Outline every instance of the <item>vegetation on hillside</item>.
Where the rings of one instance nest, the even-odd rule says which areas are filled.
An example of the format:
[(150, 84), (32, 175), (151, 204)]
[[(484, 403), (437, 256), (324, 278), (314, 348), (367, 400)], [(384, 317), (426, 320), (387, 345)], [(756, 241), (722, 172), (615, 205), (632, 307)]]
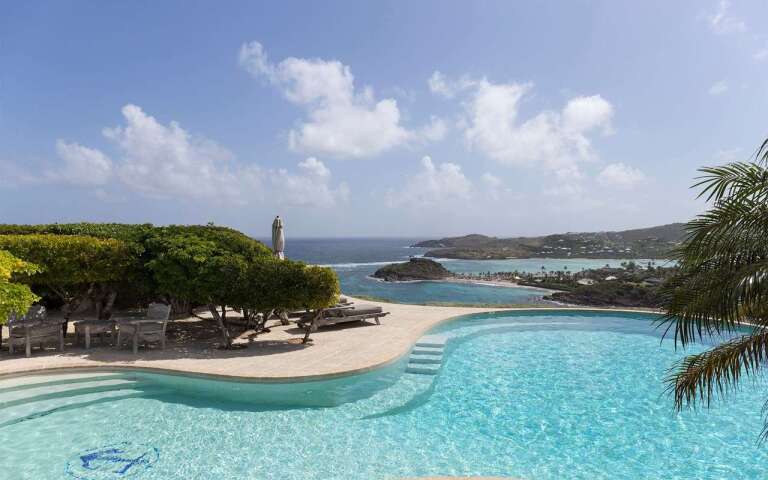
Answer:
[(426, 257), (470, 259), (547, 258), (624, 258), (628, 259), (647, 258), (653, 259), (668, 258), (670, 252), (683, 238), (683, 224), (677, 223), (654, 227), (614, 232), (597, 232), (569, 233), (535, 237), (499, 238), (475, 234), (420, 242), (413, 246), (433, 249), (425, 253)]
[[(712, 204), (710, 210), (686, 224), (687, 237), (675, 254), (681, 270), (664, 289), (664, 304), (668, 311), (667, 323), (668, 333), (673, 335), (676, 343), (684, 347), (695, 342), (723, 339), (722, 334), (728, 339), (701, 353), (688, 356), (675, 366), (667, 381), (677, 409), (700, 404), (709, 406), (717, 399), (736, 390), (744, 377), (756, 377), (763, 373), (768, 359), (768, 139), (758, 151), (754, 162), (738, 162), (701, 170), (703, 175), (694, 187), (702, 189), (699, 194)], [(761, 438), (768, 436), (768, 422)]]
[[(560, 282), (557, 289), (561, 290), (545, 297), (545, 299), (575, 305), (644, 308), (660, 308), (663, 304), (661, 293), (663, 284), (677, 272), (677, 267), (643, 267), (635, 265), (634, 262), (627, 262), (624, 268), (606, 268), (585, 270), (573, 276), (565, 282)], [(547, 287), (553, 288), (554, 284)]]

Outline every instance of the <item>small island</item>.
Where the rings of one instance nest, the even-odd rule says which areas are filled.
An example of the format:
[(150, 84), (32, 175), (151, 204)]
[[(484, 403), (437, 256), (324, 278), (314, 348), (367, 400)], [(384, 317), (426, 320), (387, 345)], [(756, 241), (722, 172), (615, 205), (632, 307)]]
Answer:
[(400, 263), (396, 263), (384, 266), (373, 273), (373, 277), (385, 280), (389, 282), (404, 281), (427, 280), (443, 280), (452, 276), (452, 273), (441, 264), (433, 260), (422, 258), (411, 258), (408, 262)]

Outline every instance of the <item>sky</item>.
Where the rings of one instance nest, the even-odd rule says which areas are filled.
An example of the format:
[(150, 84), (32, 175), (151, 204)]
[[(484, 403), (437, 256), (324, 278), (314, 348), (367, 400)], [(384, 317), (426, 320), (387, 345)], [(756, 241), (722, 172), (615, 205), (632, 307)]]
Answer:
[(0, 223), (99, 221), (227, 225), (256, 236), (267, 235), (274, 215), (284, 217), (287, 237), (401, 236), (426, 238), (477, 233), (500, 236), (533, 235), (571, 231), (619, 230), (688, 220), (706, 207), (690, 188), (699, 167), (749, 159), (768, 132), (763, 113), (768, 106), (768, 26), (768, 1), (429, 1), (323, 2), (71, 1), (4, 2), (0, 22)]

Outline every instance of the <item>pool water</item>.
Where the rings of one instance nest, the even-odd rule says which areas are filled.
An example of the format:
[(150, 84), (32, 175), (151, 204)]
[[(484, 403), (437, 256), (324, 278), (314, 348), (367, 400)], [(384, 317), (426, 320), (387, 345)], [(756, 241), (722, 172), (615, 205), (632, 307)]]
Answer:
[(675, 413), (662, 381), (669, 366), (684, 354), (659, 337), (648, 315), (537, 312), (520, 314), (469, 316), (442, 326), (431, 333), (447, 341), (437, 375), (404, 373), (408, 359), (377, 372), (329, 381), (273, 385), (239, 384), (159, 375), (96, 373), (0, 380), (0, 470), (7, 479), (113, 479), (386, 479), (441, 475), (507, 476), (533, 480), (568, 479), (768, 479), (768, 448), (757, 444), (762, 424), (763, 385), (746, 389), (708, 411)]

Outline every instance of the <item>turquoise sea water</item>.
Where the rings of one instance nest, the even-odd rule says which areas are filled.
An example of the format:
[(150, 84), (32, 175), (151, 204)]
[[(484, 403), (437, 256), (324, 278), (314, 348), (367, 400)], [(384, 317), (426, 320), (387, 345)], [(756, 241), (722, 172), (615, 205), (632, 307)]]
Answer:
[[(0, 381), (0, 473), (7, 479), (223, 479), (385, 479), (438, 475), (510, 476), (528, 480), (584, 479), (768, 479), (768, 449), (757, 444), (762, 422), (763, 384), (739, 392), (724, 406), (717, 404), (711, 411), (675, 413), (661, 383), (668, 367), (684, 354), (667, 341), (661, 342), (649, 316), (636, 315), (536, 312), (502, 316), (497, 314), (468, 317), (442, 326), (435, 332), (448, 338), (441, 370), (436, 376), (405, 373), (403, 363), (359, 377), (285, 385), (255, 385), (151, 375), (78, 374), (79, 383), (53, 376)], [(265, 398), (277, 399), (282, 404), (264, 403)]]
[[(371, 277), (375, 270), (388, 263), (408, 261), (409, 256), (421, 256), (429, 249), (408, 247), (422, 239), (408, 238), (366, 239), (289, 239), (286, 245), (286, 253), (288, 257), (312, 263), (332, 266), (338, 274), (343, 292), (349, 295), (365, 295), (402, 303), (422, 304), (427, 303), (500, 304), (540, 304), (545, 292), (536, 289), (500, 287), (484, 285), (447, 283), (443, 282), (393, 283), (377, 281)], [(543, 266), (546, 271), (568, 270), (574, 272), (590, 268), (597, 268), (607, 265), (618, 267), (623, 260), (585, 259), (520, 259), (498, 260), (459, 260), (437, 259), (448, 269), (457, 273), (499, 272), (504, 271), (539, 272)]]

